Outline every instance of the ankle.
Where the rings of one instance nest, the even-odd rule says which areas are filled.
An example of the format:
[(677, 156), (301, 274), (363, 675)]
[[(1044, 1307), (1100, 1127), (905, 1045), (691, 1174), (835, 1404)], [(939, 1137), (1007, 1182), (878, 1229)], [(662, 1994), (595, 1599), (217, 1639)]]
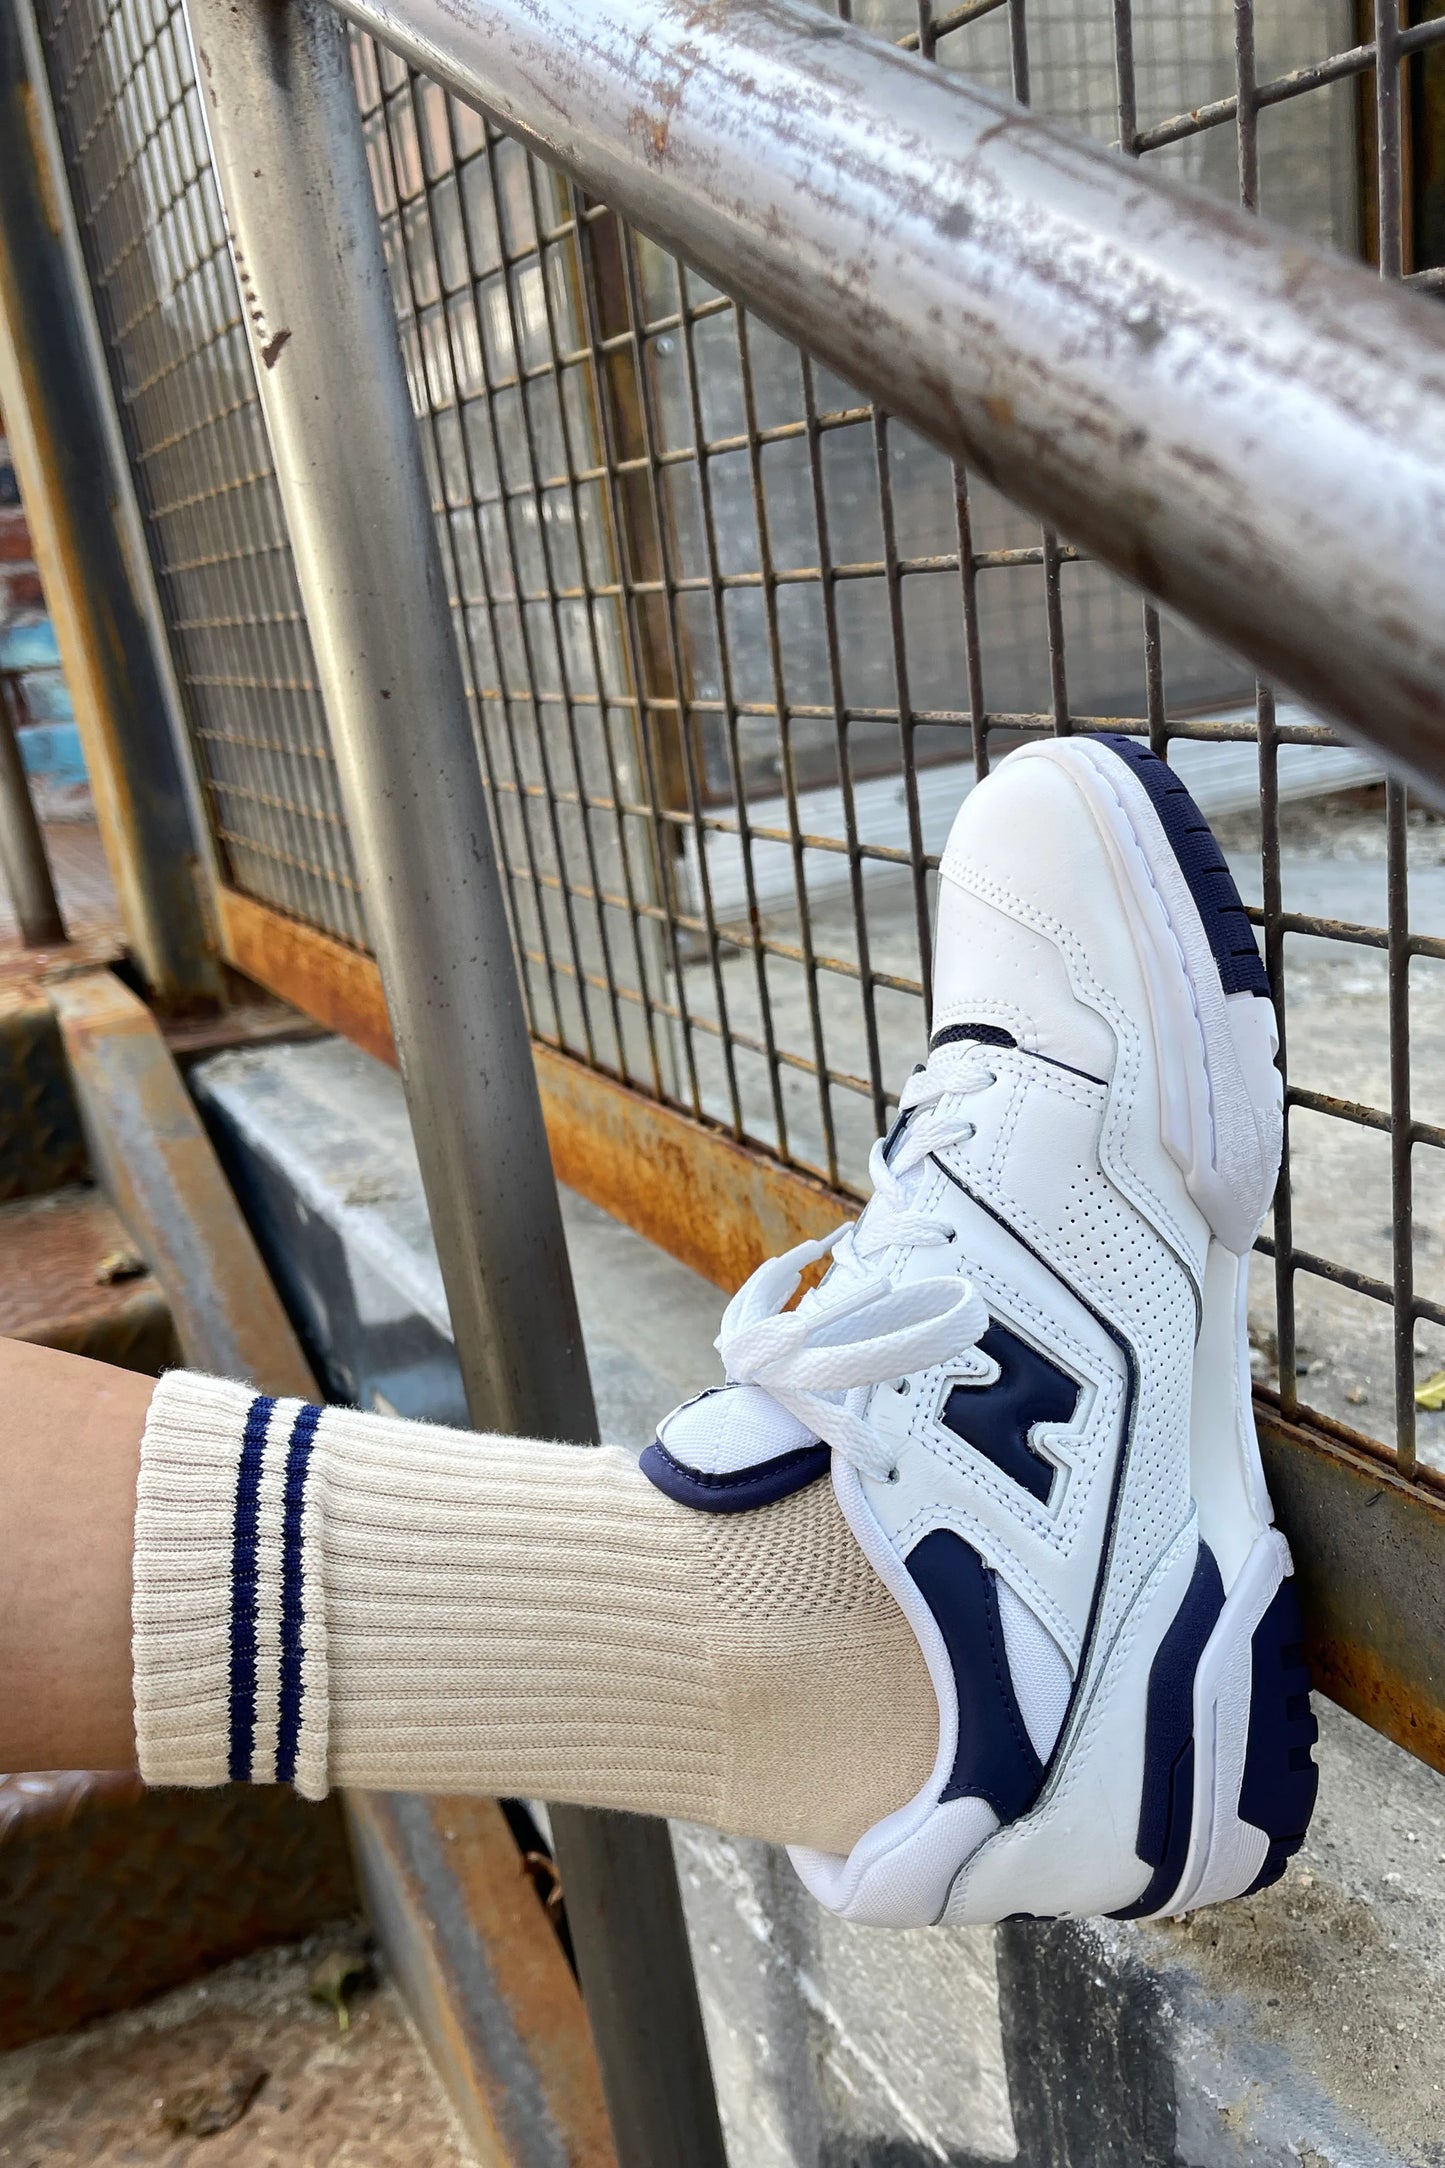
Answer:
[(714, 1601), (709, 1639), (729, 1753), (718, 1820), (728, 1830), (845, 1854), (866, 1830), (911, 1799), (927, 1780), (938, 1751), (938, 1709), (932, 1682), (914, 1633), (860, 1548), (825, 1480), (791, 1497), (751, 1513), (695, 1517)]

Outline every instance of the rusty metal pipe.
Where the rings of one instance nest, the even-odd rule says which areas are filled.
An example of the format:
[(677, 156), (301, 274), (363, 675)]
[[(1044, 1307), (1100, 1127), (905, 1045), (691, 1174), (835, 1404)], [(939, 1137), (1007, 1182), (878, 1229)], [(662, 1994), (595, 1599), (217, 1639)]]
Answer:
[(67, 939), (41, 829), (29, 788), (6, 687), (0, 683), (0, 862), (24, 946), (45, 947), (63, 944)]
[(1342, 722), (1438, 796), (1445, 781), (1445, 335), (1436, 306), (1304, 241), (1166, 180), (964, 78), (881, 43), (797, 0), (609, 0), (337, 0), (344, 13), (534, 146), (781, 331), (1116, 570)]
[[(478, 1428), (595, 1442), (596, 1418), (487, 805), (398, 334), (342, 25), (319, 0), (237, 6), (234, 0), (187, 0), (203, 106), (371, 936), (394, 1035), (471, 1416)], [(629, 1817), (554, 1809), (553, 1822), (578, 1964), (622, 2168), (723, 2168), (724, 2157), (667, 1827)], [(554, 2135), (538, 2123), (534, 2158), (556, 2158)]]

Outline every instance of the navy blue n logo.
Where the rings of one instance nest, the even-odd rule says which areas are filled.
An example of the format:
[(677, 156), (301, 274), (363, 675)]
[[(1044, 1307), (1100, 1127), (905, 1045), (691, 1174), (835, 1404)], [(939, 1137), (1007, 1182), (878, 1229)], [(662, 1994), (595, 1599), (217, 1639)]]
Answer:
[(977, 1346), (998, 1365), (1000, 1374), (992, 1384), (960, 1384), (950, 1392), (942, 1410), (942, 1423), (1040, 1501), (1047, 1504), (1059, 1468), (1030, 1444), (1030, 1433), (1037, 1424), (1067, 1424), (1075, 1413), (1081, 1391), (1077, 1381), (1004, 1326), (992, 1321)]

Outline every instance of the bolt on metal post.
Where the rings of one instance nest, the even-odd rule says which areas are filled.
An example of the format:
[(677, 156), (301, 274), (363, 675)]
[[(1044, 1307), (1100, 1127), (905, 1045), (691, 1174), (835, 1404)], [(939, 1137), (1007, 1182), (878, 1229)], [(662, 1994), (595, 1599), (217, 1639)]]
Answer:
[[(383, 980), (471, 1412), (478, 1426), (535, 1436), (595, 1441), (596, 1420), (503, 897), (340, 20), (318, 0), (188, 0), (206, 119), (371, 933)], [(664, 1823), (564, 1809), (552, 1816), (578, 1962), (619, 2156), (626, 2168), (721, 2168), (724, 2157), (668, 1834)]]

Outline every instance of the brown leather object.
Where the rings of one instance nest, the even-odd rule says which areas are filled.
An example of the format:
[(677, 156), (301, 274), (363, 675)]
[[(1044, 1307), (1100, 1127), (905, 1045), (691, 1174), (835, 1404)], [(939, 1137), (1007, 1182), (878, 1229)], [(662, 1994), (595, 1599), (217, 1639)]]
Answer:
[(292, 1939), (356, 1907), (356, 1894), (339, 1805), (334, 1799), (313, 1805), (280, 1788), (227, 1787), (212, 1791), (146, 1790), (133, 1774), (56, 1772), (0, 1776), (0, 2051), (142, 2001), (213, 1966), (267, 1944)]

